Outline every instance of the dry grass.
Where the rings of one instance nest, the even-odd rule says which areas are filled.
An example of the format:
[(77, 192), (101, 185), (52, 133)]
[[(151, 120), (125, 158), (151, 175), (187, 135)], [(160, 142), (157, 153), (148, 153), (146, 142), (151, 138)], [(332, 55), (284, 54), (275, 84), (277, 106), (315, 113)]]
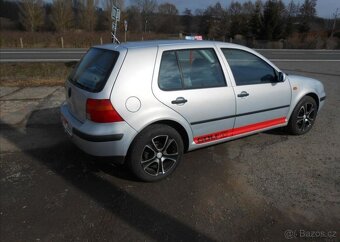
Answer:
[(287, 39), (287, 44), (286, 48), (299, 49), (323, 49), (327, 48), (327, 44), (328, 36), (327, 32), (311, 32), (307, 34), (300, 34), (296, 33), (291, 36)]
[[(97, 32), (91, 32), (75, 31), (62, 33), (48, 32), (39, 32), (31, 33), (33, 32), (15, 31), (1, 31), (0, 38), (0, 48), (21, 48), (20, 38), (22, 39), (24, 48), (62, 48), (61, 37), (63, 37), (64, 44), (64, 48), (88, 48), (92, 46), (101, 44), (101, 40), (104, 43), (111, 43), (111, 34), (109, 31)], [(142, 33), (131, 33), (127, 32), (127, 41), (160, 39), (178, 39), (178, 35), (172, 35), (149, 33), (144, 34)], [(124, 33), (119, 33), (118, 37), (120, 41), (124, 41)]]
[(63, 86), (65, 82), (65, 80), (54, 79), (46, 80), (42, 80), (36, 79), (38, 80), (0, 80), (0, 86), (13, 87), (30, 87), (49, 86)]
[[(76, 31), (71, 31), (62, 33), (50, 32), (34, 32), (36, 33), (20, 31), (1, 31), (0, 36), (0, 48), (21, 48), (20, 38), (22, 38), (24, 48), (58, 48), (62, 47), (61, 42), (61, 37), (63, 37), (64, 44), (64, 48), (86, 48), (103, 43), (111, 43), (111, 34), (109, 31), (95, 32), (86, 32), (78, 30)], [(305, 49), (326, 48), (331, 49), (340, 48), (340, 38), (329, 39), (326, 31), (318, 32), (313, 32), (306, 34), (295, 33), (284, 41), (270, 41), (262, 40), (264, 41), (257, 40), (252, 43), (247, 43), (247, 41), (242, 39), (242, 41), (234, 39), (235, 43), (247, 44), (254, 48), (301, 48)], [(158, 34), (150, 32), (151, 33), (137, 33), (127, 32), (127, 41), (164, 39), (177, 39), (180, 37), (176, 34)], [(124, 33), (119, 33), (118, 37), (120, 41), (124, 42)], [(333, 42), (332, 46), (327, 42)]]
[(69, 73), (71, 72), (72, 68), (66, 64), (62, 63), (2, 63), (0, 66), (0, 85), (3, 86), (52, 86), (63, 85)]
[(90, 46), (100, 44), (101, 40), (99, 39), (102, 38), (104, 44), (110, 42), (110, 37), (109, 33), (103, 32), (94, 33), (82, 32), (67, 32), (62, 34), (51, 32), (39, 32), (31, 33), (33, 32), (15, 31), (2, 31), (0, 38), (0, 46), (3, 48), (21, 48), (20, 38), (22, 39), (24, 48), (62, 48), (61, 37), (63, 37), (64, 43), (64, 48), (87, 48)]

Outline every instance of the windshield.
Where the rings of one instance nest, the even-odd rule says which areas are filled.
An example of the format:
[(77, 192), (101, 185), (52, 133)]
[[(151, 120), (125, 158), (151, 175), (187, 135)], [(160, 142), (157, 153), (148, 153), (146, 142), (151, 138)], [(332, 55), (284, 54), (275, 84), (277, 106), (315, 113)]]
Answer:
[(70, 82), (79, 87), (88, 91), (93, 92), (98, 92), (102, 90), (105, 85), (108, 78), (119, 56), (119, 52), (103, 49), (95, 48), (91, 48), (77, 65), (68, 78)]

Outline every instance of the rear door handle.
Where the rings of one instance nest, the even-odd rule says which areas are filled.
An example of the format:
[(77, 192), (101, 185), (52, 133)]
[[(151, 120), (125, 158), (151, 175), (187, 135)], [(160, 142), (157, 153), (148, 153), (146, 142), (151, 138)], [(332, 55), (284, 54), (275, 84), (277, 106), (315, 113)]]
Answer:
[(240, 97), (244, 97), (249, 96), (249, 93), (245, 92), (247, 91), (243, 91), (236, 96)]
[(171, 101), (172, 104), (184, 104), (188, 101), (184, 98), (182, 97), (177, 97), (176, 100)]

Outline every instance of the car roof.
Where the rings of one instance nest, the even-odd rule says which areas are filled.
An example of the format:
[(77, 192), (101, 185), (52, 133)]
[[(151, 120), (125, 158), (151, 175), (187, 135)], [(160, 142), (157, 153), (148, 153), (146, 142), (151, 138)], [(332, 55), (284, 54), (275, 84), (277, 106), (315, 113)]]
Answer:
[(252, 49), (245, 46), (240, 45), (226, 42), (213, 41), (203, 40), (202, 41), (196, 40), (153, 40), (151, 41), (143, 41), (129, 42), (118, 44), (113, 44), (113, 43), (96, 46), (94, 47), (100, 48), (117, 51), (125, 51), (146, 49), (150, 49), (165, 46), (169, 47), (170, 50), (171, 47), (180, 48), (206, 48), (212, 47), (223, 48), (238, 49), (250, 52), (264, 60), (272, 66), (277, 70), (280, 71), (280, 70), (276, 65), (266, 58), (257, 52)]
[(118, 50), (123, 49), (138, 49), (155, 48), (163, 46), (167, 46), (184, 47), (188, 46), (193, 47), (199, 48), (200, 47), (205, 47), (209, 45), (213, 46), (217, 44), (221, 46), (222, 45), (227, 48), (236, 48), (249, 49), (245, 47), (240, 45), (230, 43), (214, 41), (210, 41), (186, 40), (154, 40), (150, 41), (141, 41), (129, 42), (118, 44), (112, 44), (114, 43), (102, 45), (96, 47), (107, 49), (120, 51)]

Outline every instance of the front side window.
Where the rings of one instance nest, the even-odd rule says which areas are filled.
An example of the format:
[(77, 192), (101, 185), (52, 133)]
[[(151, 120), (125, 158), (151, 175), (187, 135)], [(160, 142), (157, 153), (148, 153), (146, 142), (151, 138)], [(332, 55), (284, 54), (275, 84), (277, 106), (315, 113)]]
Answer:
[(167, 51), (163, 52), (158, 80), (159, 86), (162, 90), (171, 91), (169, 90), (192, 89), (201, 88), (218, 87), (225, 86), (226, 84), (221, 66), (213, 49), (193, 49), (189, 50), (181, 50)]
[(85, 90), (92, 92), (98, 92), (102, 90), (105, 85), (108, 78), (119, 56), (119, 52), (103, 49), (95, 48), (91, 48), (86, 54), (83, 58), (78, 64), (69, 76), (68, 80), (75, 85)]
[(243, 85), (247, 85), (268, 83), (277, 82), (278, 75), (274, 68), (270, 66), (270, 65), (260, 58), (253, 54), (242, 50), (234, 49), (221, 49), (230, 67), (234, 77), (237, 86)]

